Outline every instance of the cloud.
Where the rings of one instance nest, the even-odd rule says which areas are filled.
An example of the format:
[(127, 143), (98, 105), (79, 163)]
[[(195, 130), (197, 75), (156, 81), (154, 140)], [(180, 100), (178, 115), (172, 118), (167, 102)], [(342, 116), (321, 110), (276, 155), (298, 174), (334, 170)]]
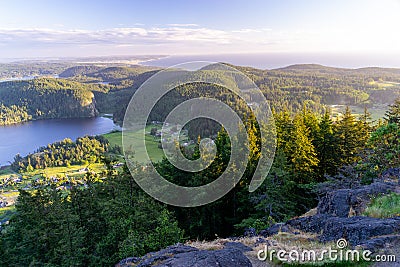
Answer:
[(137, 44), (153, 44), (176, 42), (201, 42), (224, 43), (229, 43), (233, 37), (227, 32), (219, 30), (197, 27), (197, 28), (177, 26), (170, 26), (168, 27), (155, 27), (151, 28), (137, 27), (124, 27), (101, 30), (93, 31), (77, 29), (73, 30), (36, 28), (18, 29), (0, 29), (0, 43), (22, 45), (27, 44), (31, 45), (50, 44), (54, 45), (61, 44), (96, 44), (111, 45), (118, 44), (122, 45)]
[(234, 30), (230, 32), (237, 33), (260, 33), (270, 31), (272, 31), (272, 29), (267, 28), (264, 28), (260, 29), (244, 29)]
[[(61, 54), (66, 56), (83, 55), (94, 55), (99, 52), (106, 54), (139, 53), (152, 54), (193, 54), (267, 52), (286, 52), (353, 51), (350, 49), (365, 50), (378, 50), (384, 48), (388, 51), (398, 50), (400, 39), (397, 35), (383, 34), (382, 29), (374, 31), (369, 28), (356, 28), (336, 29), (332, 28), (328, 31), (301, 29), (283, 31), (266, 28), (246, 28), (225, 30), (205, 27), (195, 24), (169, 24), (164, 26), (152, 27), (147, 27), (143, 25), (125, 26), (98, 30), (55, 28), (0, 28), (0, 44), (3, 55), (31, 56), (57, 56)], [(382, 36), (386, 38), (371, 38), (371, 36)]]
[(186, 23), (187, 24), (183, 23), (182, 24), (180, 23), (177, 23), (173, 24), (167, 24), (167, 26), (178, 27), (196, 27), (200, 26), (198, 24)]

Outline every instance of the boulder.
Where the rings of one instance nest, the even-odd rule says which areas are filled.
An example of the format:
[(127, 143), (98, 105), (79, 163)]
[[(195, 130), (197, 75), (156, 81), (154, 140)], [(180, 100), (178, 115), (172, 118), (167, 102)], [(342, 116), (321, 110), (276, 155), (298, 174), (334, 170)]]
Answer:
[(217, 267), (252, 267), (251, 263), (248, 258), (242, 253), (252, 249), (240, 243), (234, 242), (227, 242), (222, 250), (202, 250), (189, 246), (178, 244), (156, 252), (149, 253), (140, 258), (133, 257), (122, 260), (116, 266), (123, 267), (133, 266), (142, 267), (148, 267), (152, 266), (165, 267), (172, 267), (176, 266), (183, 267), (200, 267), (204, 266)]
[(228, 242), (224, 244), (224, 249), (235, 249), (240, 251), (244, 253), (245, 252), (252, 251), (252, 248), (243, 244), (239, 242)]
[(124, 259), (119, 262), (116, 266), (121, 267), (129, 266), (133, 266), (134, 264), (140, 260), (140, 258), (136, 257), (130, 257), (125, 259)]
[[(400, 168), (390, 168), (382, 172), (382, 177), (385, 179), (394, 179), (392, 178), (400, 179), (400, 173)], [(399, 179), (399, 184), (400, 182), (400, 180)]]
[(155, 266), (164, 267), (172, 267), (176, 266), (183, 267), (201, 267), (205, 266), (214, 267), (251, 267), (252, 265), (248, 258), (244, 256), (240, 250), (234, 249), (221, 249), (223, 250), (209, 251), (205, 251), (203, 250), (194, 252), (178, 254), (162, 263)]
[(316, 233), (321, 242), (336, 241), (342, 238), (346, 239), (352, 247), (358, 246), (373, 251), (383, 247), (388, 243), (398, 242), (400, 235), (400, 217), (388, 218), (383, 219), (360, 216), (372, 197), (391, 192), (397, 192), (399, 189), (395, 182), (377, 182), (370, 185), (362, 186), (355, 189), (342, 189), (330, 192), (324, 197), (320, 201), (315, 215), (296, 218), (288, 221), (284, 224), (276, 224), (267, 229), (260, 232), (264, 236), (270, 236), (282, 232), (286, 232), (295, 233), (296, 229), (305, 232)]
[(287, 221), (287, 225), (295, 229), (302, 230), (300, 231), (306, 232), (317, 233), (321, 233), (324, 228), (327, 219), (331, 217), (331, 216), (324, 214), (317, 214), (313, 216), (303, 217), (298, 218)]
[(187, 253), (199, 250), (195, 248), (190, 246), (186, 246), (181, 244), (176, 244), (178, 245), (171, 246), (161, 250), (157, 252), (153, 252), (149, 253), (142, 257), (131, 257), (121, 260), (116, 266), (120, 267), (137, 266), (152, 266), (157, 262), (165, 260), (175, 255), (177, 255), (183, 253)]
[(251, 237), (257, 236), (257, 232), (255, 228), (246, 228), (244, 232), (244, 236)]
[(389, 249), (389, 252), (391, 248), (400, 248), (400, 235), (387, 235), (385, 236), (381, 236), (370, 239), (360, 244), (361, 245), (358, 246), (364, 250), (368, 250), (373, 252), (377, 252), (378, 249)]
[(363, 212), (370, 201), (371, 197), (392, 192), (396, 190), (396, 183), (391, 183), (376, 182), (369, 185), (363, 186), (356, 189), (342, 189), (330, 192), (319, 201), (317, 209), (317, 214), (326, 214), (341, 217), (358, 216)]
[(347, 218), (334, 217), (330, 217), (325, 220), (322, 232), (319, 238), (322, 242), (329, 241), (335, 241), (341, 238), (345, 238), (352, 246), (356, 246), (366, 242), (372, 238), (388, 235), (400, 234), (400, 217), (383, 219), (374, 218), (359, 216)]
[(259, 232), (259, 235), (266, 237), (268, 237), (279, 233), (280, 232), (286, 232), (291, 233), (292, 231), (288, 226), (288, 224), (281, 223), (277, 223), (268, 228)]

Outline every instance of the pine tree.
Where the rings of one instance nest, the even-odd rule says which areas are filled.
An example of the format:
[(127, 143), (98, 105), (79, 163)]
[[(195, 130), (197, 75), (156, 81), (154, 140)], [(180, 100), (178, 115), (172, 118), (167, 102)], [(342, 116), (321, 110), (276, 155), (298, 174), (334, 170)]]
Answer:
[(309, 130), (309, 136), (315, 146), (315, 142), (318, 137), (320, 129), (319, 128), (319, 124), (318, 117), (316, 113), (312, 112), (313, 111), (305, 106), (304, 106), (302, 111), (301, 113), (303, 121), (306, 126)]
[(285, 110), (285, 111), (274, 114), (276, 127), (277, 137), (277, 149), (281, 148), (283, 152), (287, 155), (291, 154), (290, 153), (290, 144), (289, 140), (290, 140), (294, 130), (294, 127), (289, 111)]
[(371, 135), (370, 144), (373, 149), (373, 152), (369, 159), (370, 163), (372, 163), (372, 168), (382, 171), (386, 169), (400, 166), (400, 147), (399, 143), (400, 137), (400, 125), (394, 123), (390, 123), (380, 127)]
[(371, 114), (368, 110), (366, 106), (365, 105), (363, 114), (359, 117), (359, 119), (357, 123), (358, 129), (358, 135), (360, 139), (360, 146), (362, 146), (364, 147), (367, 143), (370, 137), (371, 133), (373, 129), (371, 122), (372, 121)]
[(337, 146), (336, 138), (334, 134), (334, 128), (332, 119), (331, 119), (329, 110), (326, 110), (324, 115), (319, 123), (319, 132), (316, 141), (316, 148), (318, 155), (319, 163), (318, 167), (318, 171), (319, 181), (323, 181), (325, 174), (332, 175), (337, 172), (338, 165), (338, 158), (336, 154)]
[(297, 115), (294, 120), (294, 130), (291, 137), (290, 142), (290, 159), (294, 173), (297, 175), (297, 182), (302, 183), (307, 183), (312, 182), (312, 174), (318, 164), (318, 160), (316, 151), (313, 144), (309, 137), (310, 131), (305, 124), (301, 116)]
[(358, 126), (354, 117), (351, 112), (350, 108), (347, 106), (343, 117), (337, 124), (335, 135), (337, 136), (338, 140), (338, 149), (337, 153), (341, 164), (345, 165), (354, 163), (358, 158), (358, 153), (361, 146), (362, 148), (362, 143), (360, 140), (361, 135), (359, 132)]
[(397, 98), (393, 104), (389, 106), (389, 110), (385, 113), (385, 120), (389, 123), (391, 123), (400, 124), (400, 98)]

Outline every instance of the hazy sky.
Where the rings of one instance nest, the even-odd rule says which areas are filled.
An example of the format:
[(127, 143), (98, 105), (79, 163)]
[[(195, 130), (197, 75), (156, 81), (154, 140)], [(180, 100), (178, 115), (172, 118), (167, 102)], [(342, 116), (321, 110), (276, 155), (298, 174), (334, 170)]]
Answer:
[(74, 1), (43, 1), (1, 0), (0, 5), (0, 58), (113, 55), (140, 54), (202, 54), (274, 52), (332, 52), (388, 54), (400, 54), (400, 0), (377, 0), (301, 1), (297, 0), (256, 1), (216, 0), (176, 1), (172, 0), (114, 1)]

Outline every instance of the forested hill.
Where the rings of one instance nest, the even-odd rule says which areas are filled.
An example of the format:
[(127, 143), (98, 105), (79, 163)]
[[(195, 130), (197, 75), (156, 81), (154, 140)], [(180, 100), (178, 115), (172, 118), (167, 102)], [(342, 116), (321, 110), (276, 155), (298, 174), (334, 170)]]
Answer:
[(63, 118), (90, 117), (96, 116), (98, 112), (96, 108), (93, 91), (101, 91), (107, 88), (99, 85), (88, 85), (66, 80), (60, 79), (40, 78), (26, 81), (12, 81), (0, 83), (0, 125), (12, 124), (34, 119)]
[(76, 76), (86, 75), (90, 73), (95, 72), (102, 69), (102, 67), (96, 66), (84, 65), (86, 66), (76, 66), (69, 68), (65, 70), (59, 74), (59, 77), (64, 78), (68, 78)]
[[(289, 66), (284, 68), (268, 70), (262, 70), (249, 67), (233, 66), (247, 75), (257, 84), (275, 110), (280, 111), (285, 109), (295, 111), (302, 109), (305, 104), (314, 111), (322, 112), (327, 105), (348, 105), (352, 106), (386, 109), (388, 104), (392, 103), (394, 99), (400, 96), (400, 69), (375, 68), (346, 69), (329, 67), (313, 64), (302, 64)], [(115, 114), (115, 121), (121, 121), (123, 117), (125, 108), (130, 98), (142, 79), (139, 78), (149, 73), (145, 72), (137, 76), (132, 88), (128, 87), (122, 90), (115, 92), (108, 96), (108, 101), (120, 98), (119, 105), (105, 105), (108, 107), (115, 107), (114, 111), (108, 111)], [(191, 96), (192, 89), (188, 88), (180, 91)], [(228, 77), (221, 77), (222, 80)]]
[[(22, 122), (32, 119), (81, 117), (95, 116), (97, 112), (114, 114), (114, 121), (121, 122), (124, 116), (126, 107), (135, 91), (142, 83), (157, 72), (160, 68), (133, 65), (121, 66), (105, 65), (101, 66), (93, 64), (83, 65), (78, 64), (74, 66), (69, 66), (58, 72), (61, 79), (49, 78), (41, 78), (28, 81), (0, 82), (0, 125)], [(377, 108), (384, 111), (394, 99), (400, 96), (400, 69), (380, 68), (373, 68), (347, 69), (330, 67), (314, 64), (299, 64), (271, 70), (262, 70), (249, 67), (233, 66), (247, 75), (256, 83), (269, 101), (272, 107), (277, 111), (287, 110), (298, 111), (305, 105), (315, 111), (322, 113), (327, 105), (347, 105), (359, 107)], [(187, 86), (165, 98), (166, 105), (160, 105), (153, 119), (160, 120), (170, 109), (171, 105), (179, 103), (199, 89), (192, 86)], [(222, 80), (231, 79), (215, 72), (215, 77)], [(43, 65), (41, 72), (48, 73)], [(211, 68), (202, 70), (212, 72)], [(48, 66), (54, 70), (54, 66)]]
[(111, 84), (118, 88), (123, 88), (140, 84), (155, 72), (152, 72), (158, 68), (153, 67), (141, 66), (116, 66), (102, 67), (94, 65), (81, 65), (69, 68), (60, 73), (59, 77), (85, 83), (100, 83)]
[(366, 76), (377, 76), (389, 78), (390, 77), (399, 79), (400, 69), (394, 68), (367, 67), (353, 69), (332, 67), (316, 64), (297, 64), (293, 65), (290, 65), (286, 67), (275, 69), (275, 71), (298, 72), (312, 72), (317, 73), (338, 74), (347, 76), (352, 75), (354, 76), (362, 74)]

